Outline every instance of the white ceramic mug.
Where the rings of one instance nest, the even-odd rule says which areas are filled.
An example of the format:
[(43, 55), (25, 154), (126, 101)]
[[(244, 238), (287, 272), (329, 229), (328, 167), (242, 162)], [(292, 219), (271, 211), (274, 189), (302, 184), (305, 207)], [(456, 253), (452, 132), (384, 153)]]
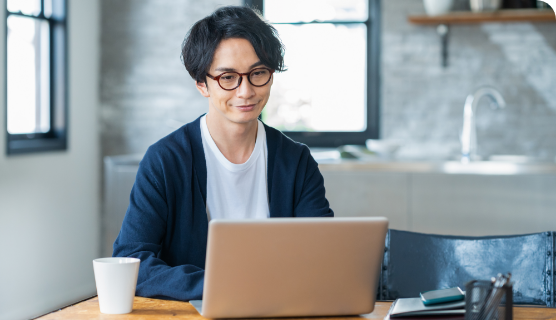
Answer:
[(102, 258), (93, 260), (93, 264), (98, 297), (100, 310), (101, 313), (110, 314), (123, 314), (132, 312), (139, 268), (140, 260), (136, 258), (131, 258), (116, 257), (112, 258)]

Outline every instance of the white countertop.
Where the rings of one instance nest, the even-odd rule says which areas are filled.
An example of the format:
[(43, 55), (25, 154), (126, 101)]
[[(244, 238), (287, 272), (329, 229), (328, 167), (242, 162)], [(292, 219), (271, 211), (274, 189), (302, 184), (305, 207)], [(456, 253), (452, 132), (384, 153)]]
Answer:
[(457, 161), (414, 161), (382, 160), (370, 161), (356, 160), (341, 159), (337, 160), (318, 160), (320, 171), (375, 171), (394, 172), (417, 173), (434, 173), (457, 174), (501, 175), (540, 174), (556, 174), (556, 163), (544, 162), (519, 163), (488, 161), (478, 161), (465, 164)]

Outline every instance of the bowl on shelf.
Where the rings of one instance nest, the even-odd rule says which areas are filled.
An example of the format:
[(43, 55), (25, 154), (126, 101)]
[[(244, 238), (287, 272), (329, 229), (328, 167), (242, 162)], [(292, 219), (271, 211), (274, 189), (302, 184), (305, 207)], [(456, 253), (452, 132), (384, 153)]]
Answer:
[(424, 2), (425, 12), (430, 16), (442, 15), (448, 13), (451, 9), (453, 5), (453, 0), (424, 0)]
[(500, 9), (502, 2), (501, 0), (470, 0), (470, 5), (471, 9), (473, 12), (494, 11)]

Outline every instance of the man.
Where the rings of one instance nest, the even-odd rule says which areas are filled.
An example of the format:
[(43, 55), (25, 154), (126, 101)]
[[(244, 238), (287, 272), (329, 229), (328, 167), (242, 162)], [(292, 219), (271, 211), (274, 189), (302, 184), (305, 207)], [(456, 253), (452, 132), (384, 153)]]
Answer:
[(294, 142), (278, 131), (265, 125), (258, 119), (269, 97), (274, 71), (283, 71), (283, 47), (274, 28), (265, 22), (251, 9), (244, 7), (223, 7), (194, 25), (184, 41), (182, 55), (185, 67), (196, 82), (197, 90), (208, 99), (209, 110), (207, 114), (173, 132), (150, 147), (141, 162), (130, 198), (130, 203), (119, 235), (114, 244), (114, 256), (137, 257), (141, 261), (136, 293), (140, 296), (184, 300), (201, 299), (202, 295), (208, 226), (208, 220), (217, 218), (330, 217), (334, 215), (326, 199), (322, 176), (307, 146)]

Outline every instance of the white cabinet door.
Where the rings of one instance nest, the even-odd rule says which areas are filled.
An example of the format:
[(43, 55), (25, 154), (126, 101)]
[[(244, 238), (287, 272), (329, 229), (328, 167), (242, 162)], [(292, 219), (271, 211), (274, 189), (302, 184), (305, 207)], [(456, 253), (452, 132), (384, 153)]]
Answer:
[(508, 176), (482, 175), (422, 174), (413, 173), (410, 180), (410, 211), (411, 219), (409, 229), (418, 232), (455, 235), (498, 235), (531, 233), (556, 230), (556, 175), (530, 175)]
[(383, 216), (388, 218), (390, 222), (390, 228), (401, 229), (407, 230), (408, 226), (408, 174), (402, 173), (386, 173), (363, 171), (334, 171), (324, 170), (320, 172), (324, 175), (326, 192), (326, 196), (337, 217)]

